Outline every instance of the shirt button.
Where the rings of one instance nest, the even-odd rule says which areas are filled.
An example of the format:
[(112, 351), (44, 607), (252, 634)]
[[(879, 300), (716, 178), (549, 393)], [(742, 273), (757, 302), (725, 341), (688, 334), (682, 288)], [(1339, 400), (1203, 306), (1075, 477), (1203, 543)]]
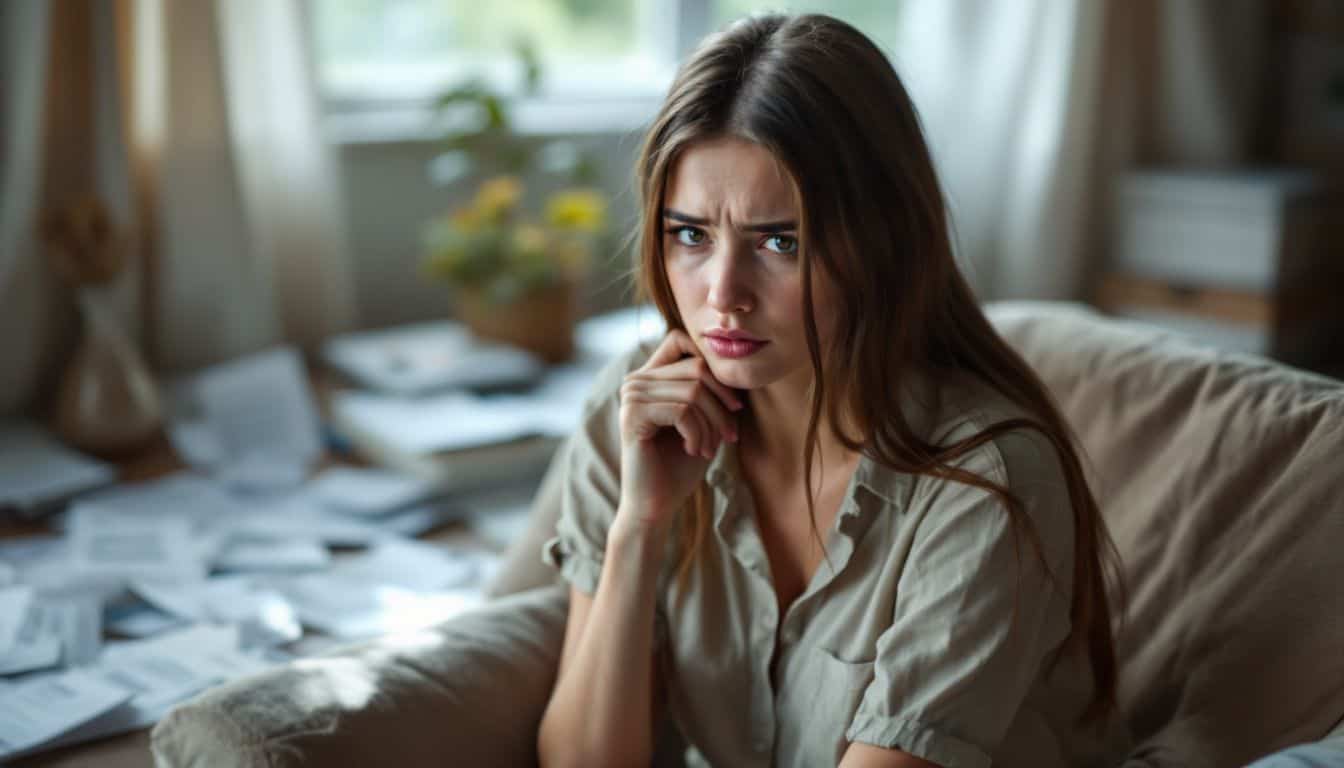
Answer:
[(782, 635), (783, 641), (791, 644), (796, 642), (798, 638), (796, 630), (790, 627), (785, 629)]

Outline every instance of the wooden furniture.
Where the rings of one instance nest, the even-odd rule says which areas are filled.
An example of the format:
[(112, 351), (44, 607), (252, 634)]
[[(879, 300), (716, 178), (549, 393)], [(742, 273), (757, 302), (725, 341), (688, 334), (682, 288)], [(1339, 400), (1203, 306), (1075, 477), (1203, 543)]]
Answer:
[(1291, 365), (1344, 378), (1344, 305), (1336, 296), (1344, 285), (1344, 261), (1338, 258), (1341, 240), (1339, 199), (1315, 175), (1296, 172), (1194, 172), (1173, 170), (1131, 173), (1121, 181), (1113, 214), (1109, 261), (1092, 301), (1105, 311), (1173, 327), (1221, 347), (1266, 355)]

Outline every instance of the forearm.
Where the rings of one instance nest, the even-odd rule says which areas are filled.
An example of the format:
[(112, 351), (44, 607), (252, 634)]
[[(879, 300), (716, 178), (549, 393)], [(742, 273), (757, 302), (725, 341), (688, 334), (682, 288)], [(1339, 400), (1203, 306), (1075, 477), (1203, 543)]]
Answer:
[(652, 757), (653, 737), (651, 702), (653, 631), (655, 598), (662, 557), (664, 535), (662, 531), (621, 524), (627, 518), (619, 515), (608, 536), (601, 579), (575, 652), (559, 678), (541, 723), (538, 744), (541, 763), (547, 766), (567, 764), (590, 766), (648, 764)]

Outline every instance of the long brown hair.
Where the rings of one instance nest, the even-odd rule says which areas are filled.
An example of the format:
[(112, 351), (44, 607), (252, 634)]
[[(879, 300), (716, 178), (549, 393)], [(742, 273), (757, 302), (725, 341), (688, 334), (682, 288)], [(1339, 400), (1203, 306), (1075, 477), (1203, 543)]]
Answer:
[[(1041, 381), (989, 324), (955, 262), (943, 195), (913, 104), (890, 62), (870, 40), (848, 24), (824, 15), (760, 15), (743, 19), (706, 39), (682, 67), (648, 132), (637, 166), (642, 218), (637, 230), (638, 290), (655, 303), (670, 328), (684, 329), (662, 262), (662, 215), (667, 175), (678, 155), (693, 142), (720, 136), (737, 136), (767, 148), (790, 173), (802, 204), (799, 238), (804, 322), (814, 378), (803, 467), (813, 467), (823, 408), (841, 443), (851, 450), (863, 450), (895, 471), (933, 476), (982, 488), (999, 498), (1012, 518), (1014, 534), (1024, 533), (1040, 556), (1040, 541), (1021, 501), (1008, 488), (953, 465), (958, 457), (1013, 429), (1036, 429), (1051, 441), (1062, 465), (1075, 524), (1070, 638), (1060, 650), (1085, 647), (1091, 662), (1094, 696), (1083, 720), (1096, 719), (1115, 706), (1117, 672), (1103, 559), (1117, 562), (1070, 431)], [(980, 379), (1020, 406), (1030, 417), (1002, 421), (950, 446), (927, 443), (911, 426), (899, 403), (903, 372), (920, 368), (960, 370)], [(709, 491), (702, 482), (678, 528), (678, 579), (683, 583), (710, 523)], [(842, 297), (833, 337), (822, 346), (812, 309), (812, 270), (819, 267)], [(808, 510), (818, 542), (811, 471), (805, 471)]]

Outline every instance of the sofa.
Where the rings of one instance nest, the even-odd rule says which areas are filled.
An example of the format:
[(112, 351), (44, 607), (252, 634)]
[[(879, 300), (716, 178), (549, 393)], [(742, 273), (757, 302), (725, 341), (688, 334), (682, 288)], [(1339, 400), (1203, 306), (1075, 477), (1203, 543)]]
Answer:
[[(987, 306), (993, 324), (1042, 376), (1084, 446), (1107, 524), (1121, 556), (1128, 609), (1114, 616), (1121, 669), (1120, 700), (1133, 742), (1123, 768), (1244, 765), (1294, 745), (1309, 745), (1260, 763), (1309, 768), (1344, 756), (1344, 384), (1256, 357), (1219, 351), (1153, 327), (1102, 316), (1080, 305), (1021, 301)], [(176, 708), (152, 730), (152, 751), (159, 766), (289, 766), (293, 765), (516, 766), (536, 764), (535, 733), (554, 680), (566, 618), (567, 588), (541, 560), (542, 543), (554, 530), (563, 471), (550, 468), (534, 501), (530, 529), (513, 544), (484, 606), (429, 631), (368, 642), (220, 687)], [(672, 723), (658, 728), (656, 765), (681, 765), (686, 748)]]

